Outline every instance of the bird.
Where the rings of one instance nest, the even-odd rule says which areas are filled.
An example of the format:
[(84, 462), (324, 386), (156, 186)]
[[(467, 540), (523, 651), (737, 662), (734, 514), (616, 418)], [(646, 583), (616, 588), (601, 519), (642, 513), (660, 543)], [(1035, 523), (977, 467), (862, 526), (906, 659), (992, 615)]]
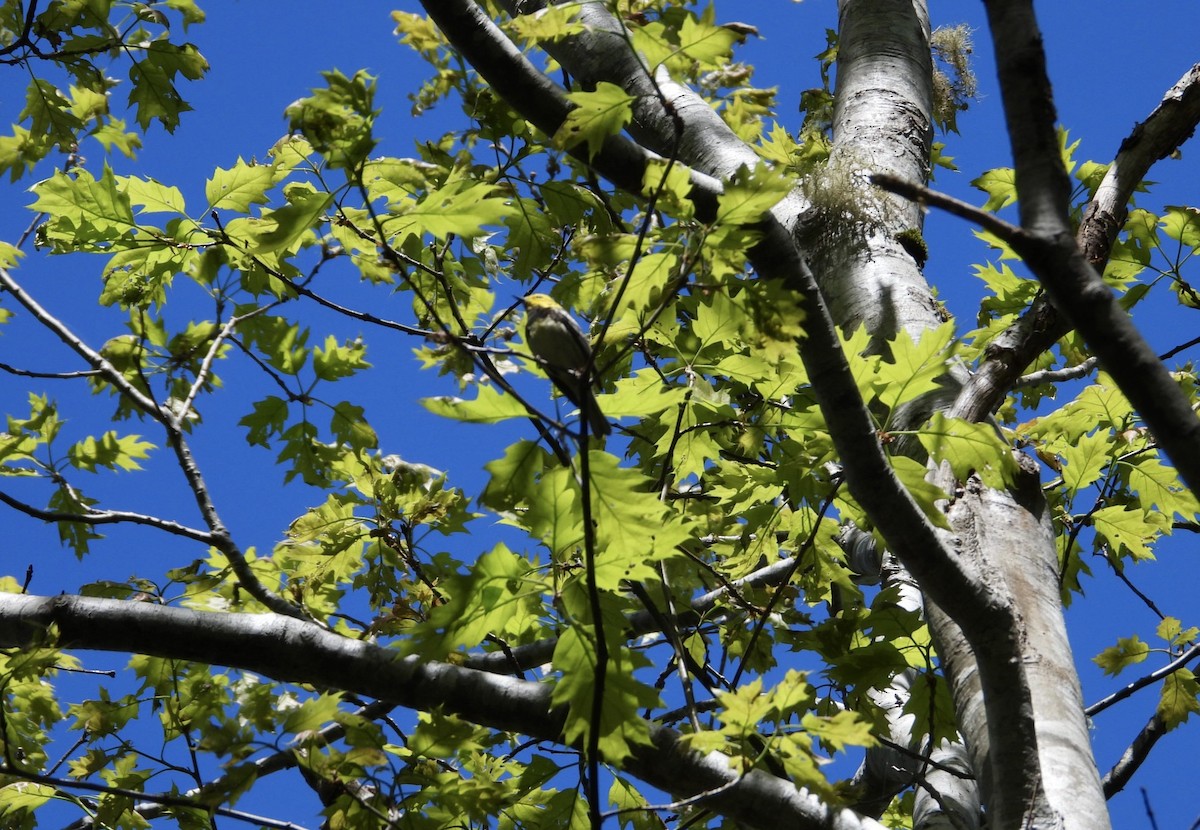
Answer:
[(592, 354), (590, 343), (575, 319), (552, 298), (545, 294), (533, 294), (519, 299), (526, 309), (525, 328), (525, 341), (533, 356), (559, 391), (579, 408), (587, 419), (591, 432), (599, 438), (610, 434), (611, 428), (600, 408), (588, 381), (591, 368)]

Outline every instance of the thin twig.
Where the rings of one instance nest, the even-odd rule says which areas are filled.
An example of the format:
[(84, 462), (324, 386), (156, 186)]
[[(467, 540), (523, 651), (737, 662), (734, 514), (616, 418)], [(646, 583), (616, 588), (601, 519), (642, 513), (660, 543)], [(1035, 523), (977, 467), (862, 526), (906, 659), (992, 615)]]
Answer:
[(17, 368), (5, 363), (0, 363), (0, 371), (19, 376), (44, 379), (60, 379), (65, 380), (98, 376), (102, 374), (100, 370), (96, 369), (71, 372), (39, 372)]
[(147, 415), (169, 428), (169, 419), (154, 401), (135, 387), (102, 355), (87, 345), (64, 324), (44, 308), (15, 281), (7, 269), (0, 267), (0, 287), (7, 291), (46, 328), (52, 332), (65, 344)]
[(1017, 379), (1013, 387), (1023, 387), (1078, 379), (1086, 376), (1092, 372), (1099, 362), (1096, 357), (1090, 357), (1078, 365), (1059, 369), (1049, 369), (1032, 372)]
[(1168, 664), (1132, 682), (1120, 690), (1085, 708), (1084, 712), (1088, 717), (1092, 717), (1133, 694), (1143, 688), (1163, 678), (1184, 667), (1189, 661), (1200, 657), (1200, 644), (1196, 644)]
[(277, 830), (306, 830), (303, 826), (292, 822), (277, 820), (234, 809), (201, 803), (190, 798), (160, 794), (148, 794), (129, 789), (76, 780), (70, 780), (24, 771), (7, 764), (0, 769), (0, 773), (67, 791), (78, 790), (158, 803), (166, 806), (187, 808)]
[(46, 522), (67, 522), (91, 525), (126, 523), (146, 525), (206, 544), (213, 544), (214, 538), (213, 533), (189, 527), (176, 522), (145, 514), (114, 510), (96, 510), (88, 508), (88, 512), (78, 514), (44, 510), (21, 501), (0, 490), (0, 502), (28, 515)]
[(872, 183), (886, 190), (921, 204), (934, 206), (954, 215), (979, 225), (1007, 243), (1024, 238), (1026, 234), (1022, 228), (1002, 220), (992, 213), (987, 212), (968, 203), (917, 183), (909, 181), (893, 174), (881, 172), (871, 175)]
[(245, 314), (231, 317), (214, 338), (203, 360), (188, 394), (171, 419), (171, 429), (180, 430), (189, 413), (196, 398), (211, 372), (213, 364), (222, 345), (232, 334), (235, 328), (242, 322), (264, 313), (283, 301), (278, 301), (259, 307)]

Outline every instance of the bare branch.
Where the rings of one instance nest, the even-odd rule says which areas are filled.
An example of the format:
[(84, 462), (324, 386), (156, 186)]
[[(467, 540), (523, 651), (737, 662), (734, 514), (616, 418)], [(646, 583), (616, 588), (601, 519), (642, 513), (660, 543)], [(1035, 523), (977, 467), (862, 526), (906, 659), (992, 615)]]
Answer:
[(240, 323), (264, 313), (283, 301), (276, 301), (239, 316), (234, 316), (229, 319), (214, 338), (202, 362), (195, 379), (185, 399), (175, 412), (170, 423), (171, 428), (176, 431), (180, 430), (187, 417), (198, 394), (212, 370), (212, 365), (223, 343), (232, 336), (234, 330)]
[(101, 376), (101, 371), (96, 369), (71, 372), (40, 372), (20, 369), (5, 363), (0, 363), (0, 370), (17, 376), (46, 379), (59, 379), (66, 380)]
[(149, 515), (124, 511), (108, 510), (91, 510), (81, 514), (65, 513), (40, 509), (28, 504), (0, 491), (0, 502), (28, 515), (46, 522), (67, 522), (91, 525), (98, 525), (124, 523), (147, 525), (180, 536), (186, 537), (205, 544), (213, 544), (214, 538), (210, 532), (199, 530), (168, 520)]
[(890, 192), (895, 193), (922, 205), (937, 207), (949, 213), (979, 225), (1010, 245), (1024, 234), (1021, 228), (1004, 221), (997, 216), (963, 201), (887, 172), (878, 172), (871, 175), (872, 183)]
[(1055, 370), (1048, 369), (1031, 373), (1018, 378), (1014, 385), (1018, 387), (1031, 386), (1047, 383), (1059, 382), (1078, 379), (1086, 376), (1092, 372), (1099, 363), (1098, 358), (1090, 357), (1078, 365)]
[(1079, 243), (1089, 262), (1099, 270), (1106, 263), (1113, 243), (1127, 217), (1129, 200), (1152, 166), (1170, 155), (1192, 136), (1200, 119), (1200, 63), (1190, 68), (1166, 94), (1158, 105), (1143, 122), (1139, 123), (1122, 143), (1119, 150), (1086, 210), (1079, 230)]
[[(346, 729), (344, 723), (334, 722), (313, 733), (306, 733), (292, 741), (292, 745), (271, 754), (229, 769), (225, 773), (200, 787), (194, 788), (178, 796), (162, 793), (150, 796), (138, 794), (139, 802), (132, 809), (144, 819), (151, 820), (161, 817), (174, 802), (165, 800), (169, 798), (195, 799), (200, 804), (207, 804), (205, 794), (209, 792), (224, 792), (229, 783), (245, 780), (248, 775), (257, 780), (273, 773), (297, 767), (296, 747), (303, 742), (325, 745), (338, 741), (345, 735)], [(353, 716), (373, 720), (385, 715), (395, 706), (381, 702), (373, 702), (357, 709)], [(87, 830), (97, 825), (90, 815), (69, 825), (63, 830)]]
[(1166, 725), (1156, 713), (1139, 732), (1122, 756), (1102, 780), (1105, 797), (1111, 798), (1123, 789), (1147, 757), (1154, 746), (1167, 732)]
[[(618, 85), (635, 98), (632, 104), (634, 116), (628, 130), (638, 144), (664, 156), (674, 154), (694, 168), (721, 179), (731, 176), (740, 165), (752, 168), (761, 161), (760, 157), (730, 129), (711, 104), (685, 85), (675, 81), (664, 71), (655, 75), (633, 48), (624, 23), (602, 3), (580, 3), (576, 8), (576, 21), (583, 25), (583, 31), (540, 46), (561, 64), (586, 88), (603, 80)], [(503, 0), (506, 11), (525, 14), (546, 6), (546, 2), (519, 2)], [(677, 135), (676, 124), (683, 126)]]
[(148, 794), (125, 788), (72, 779), (65, 779), (28, 772), (0, 763), (0, 774), (24, 780), (47, 785), (66, 792), (78, 790), (154, 802), (164, 807), (189, 808), (251, 824), (276, 830), (306, 830), (303, 826), (287, 821), (282, 821), (230, 808), (201, 803), (189, 797), (166, 794)]

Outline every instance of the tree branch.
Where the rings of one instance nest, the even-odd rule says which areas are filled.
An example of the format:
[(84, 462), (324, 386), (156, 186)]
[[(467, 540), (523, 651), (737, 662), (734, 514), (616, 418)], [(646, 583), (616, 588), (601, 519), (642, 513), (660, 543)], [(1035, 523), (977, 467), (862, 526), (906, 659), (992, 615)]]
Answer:
[(1152, 166), (1157, 162), (1169, 156), (1193, 135), (1200, 118), (1200, 63), (1190, 68), (1168, 92), (1145, 120), (1137, 125), (1121, 144), (1117, 154), (1101, 182), (1094, 197), (1085, 210), (1078, 237), (1080, 246), (1089, 262), (1100, 271), (1108, 259), (1113, 244), (1127, 217), (1129, 200)]
[(871, 183), (923, 206), (933, 206), (978, 225), (1011, 245), (1013, 240), (1023, 236), (1022, 229), (1003, 220), (994, 214), (976, 207), (966, 202), (887, 172), (878, 172), (871, 175)]
[(80, 790), (122, 797), (133, 800), (140, 799), (152, 802), (162, 808), (188, 808), (275, 830), (305, 830), (304, 826), (288, 821), (279, 821), (268, 817), (226, 807), (201, 804), (188, 797), (168, 794), (147, 794), (126, 788), (72, 779), (64, 779), (18, 770), (0, 762), (0, 774), (10, 777), (46, 785), (61, 790)]
[[(1136, 126), (1122, 144), (1092, 200), (1085, 209), (1076, 237), (1085, 257), (1098, 272), (1102, 272), (1111, 253), (1112, 245), (1126, 220), (1129, 201), (1137, 185), (1144, 180), (1153, 164), (1166, 157), (1192, 136), (1200, 118), (1200, 67), (1199, 63), (1186, 72), (1145, 120)], [(1044, 294), (1035, 299), (1029, 310), (988, 345), (984, 359), (961, 392), (957, 409), (966, 419), (977, 420), (994, 411), (1017, 378), (1034, 359), (1069, 331), (1069, 324)]]
[[(560, 743), (564, 714), (551, 706), (552, 687), (545, 683), (525, 681), (413, 657), (399, 658), (395, 652), (368, 642), (348, 639), (310, 623), (273, 614), (205, 613), (159, 605), (73, 596), (41, 597), (0, 594), (0, 647), (21, 648), (44, 646), (136, 653), (231, 667), (290, 682), (340, 689), (422, 711), (439, 709), (487, 727)], [(681, 798), (700, 796), (702, 805), (748, 826), (770, 830), (784, 824), (800, 830), (883, 830), (881, 825), (845, 809), (832, 808), (786, 781), (757, 770), (740, 776), (719, 752), (702, 755), (687, 748), (678, 732), (648, 722), (652, 744), (637, 748), (623, 767), (647, 783)]]
[(1193, 646), (1168, 664), (1130, 683), (1125, 687), (1093, 704), (1085, 709), (1085, 713), (1088, 717), (1092, 717), (1133, 694), (1143, 688), (1162, 679), (1183, 667), (1189, 662), (1194, 659), (1200, 658), (1200, 643)]
[[(303, 737), (297, 737), (289, 747), (249, 762), (237, 765), (200, 787), (194, 788), (180, 795), (161, 793), (149, 796), (139, 793), (130, 796), (141, 801), (132, 808), (142, 819), (151, 820), (164, 816), (167, 807), (178, 804), (180, 799), (194, 801), (197, 809), (206, 809), (205, 794), (209, 792), (224, 792), (229, 784), (246, 780), (248, 776), (257, 780), (273, 773), (297, 767), (296, 747), (311, 741), (314, 745), (327, 745), (342, 739), (346, 733), (346, 726), (342, 723), (334, 722), (313, 733), (304, 733)], [(361, 707), (352, 714), (357, 717), (373, 720), (384, 715), (394, 707), (390, 703), (374, 702)], [(96, 826), (94, 817), (89, 816), (69, 824), (64, 830), (87, 830)], [(74, 781), (62, 784), (64, 789), (70, 788)]]
[(1111, 798), (1122, 790), (1148, 756), (1154, 746), (1168, 731), (1164, 722), (1156, 712), (1139, 732), (1122, 756), (1102, 780), (1105, 797)]
[[(734, 133), (711, 105), (687, 86), (674, 81), (665, 70), (656, 74), (633, 49), (625, 24), (602, 3), (581, 3), (576, 6), (575, 21), (583, 25), (584, 31), (539, 45), (586, 88), (603, 81), (618, 85), (635, 98), (629, 133), (638, 144), (663, 156), (675, 154), (692, 167), (720, 179), (729, 178), (741, 165), (751, 169), (762, 160), (749, 146)], [(528, 14), (547, 5), (543, 0), (537, 2), (502, 0), (502, 4), (510, 14)], [(676, 123), (683, 126), (676, 135)]]
[(136, 388), (105, 358), (86, 344), (65, 325), (42, 306), (15, 281), (7, 269), (0, 267), (0, 287), (7, 291), (43, 326), (54, 334), (69, 348), (81, 357), (96, 372), (125, 396), (139, 409), (156, 421), (168, 426), (169, 420), (155, 401)]
[(1055, 127), (1052, 95), (1031, 0), (985, 0), (996, 49), (1001, 90), (1013, 150), (1021, 223), (1029, 237), (1018, 238), (1014, 248), (1041, 282), (1056, 305), (1078, 331), (1153, 432), (1156, 439), (1193, 492), (1200, 493), (1200, 421), (1171, 376), (1076, 243), (1068, 218), (1070, 183), (1062, 163)]
[(0, 268), (0, 288), (8, 291), (39, 323), (52, 332), (140, 410), (162, 426), (204, 519), (211, 531), (208, 541), (223, 553), (243, 588), (266, 607), (278, 613), (296, 617), (304, 615), (299, 608), (268, 589), (257, 579), (241, 551), (233, 541), (220, 519), (202, 476), (181, 430), (170, 414), (153, 399), (138, 389), (101, 354), (90, 347), (64, 324), (43, 307), (14, 280), (7, 269)]
[(213, 544), (214, 538), (212, 533), (193, 528), (168, 520), (149, 515), (125, 511), (107, 510), (90, 510), (82, 514), (65, 513), (45, 510), (29, 505), (0, 490), (0, 502), (28, 515), (46, 522), (66, 522), (91, 525), (125, 523), (145, 525), (206, 544)]

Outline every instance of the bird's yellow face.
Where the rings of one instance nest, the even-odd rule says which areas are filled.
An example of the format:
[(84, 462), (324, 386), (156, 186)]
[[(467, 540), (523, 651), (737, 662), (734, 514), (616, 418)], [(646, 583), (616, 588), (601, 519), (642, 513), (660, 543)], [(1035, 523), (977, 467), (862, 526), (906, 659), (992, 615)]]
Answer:
[(522, 301), (528, 309), (552, 310), (560, 308), (559, 304), (546, 294), (539, 293), (524, 297)]

